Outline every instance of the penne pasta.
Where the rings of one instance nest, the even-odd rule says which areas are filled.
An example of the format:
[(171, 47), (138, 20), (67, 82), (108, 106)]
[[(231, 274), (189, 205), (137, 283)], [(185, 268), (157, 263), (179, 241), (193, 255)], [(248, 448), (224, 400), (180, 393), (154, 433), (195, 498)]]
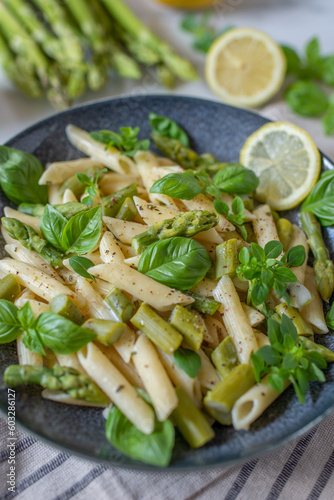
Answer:
[(82, 172), (88, 168), (98, 163), (90, 158), (79, 158), (81, 159), (64, 161), (50, 163), (45, 170), (41, 176), (39, 180), (39, 184), (42, 185), (49, 184), (47, 185), (57, 184), (61, 184), (67, 179), (73, 176), (77, 173)]
[(295, 246), (300, 245), (304, 246), (305, 250), (306, 257), (304, 262), (301, 266), (297, 267), (292, 267), (291, 269), (293, 273), (297, 276), (299, 283), (306, 284), (305, 280), (306, 276), (306, 271), (309, 251), (309, 247), (306, 236), (303, 230), (298, 227), (295, 223), (293, 226), (293, 234), (292, 239), (290, 243), (289, 249)]
[(78, 406), (90, 407), (105, 408), (105, 405), (98, 403), (91, 402), (79, 399), (74, 399), (68, 394), (63, 392), (50, 390), (48, 389), (44, 389), (41, 394), (43, 398), (49, 400), (54, 401), (58, 403), (62, 403), (67, 404)]
[(117, 352), (113, 346), (107, 346), (99, 345), (100, 349), (104, 354), (112, 363), (127, 379), (130, 383), (132, 385), (139, 388), (144, 389), (144, 386), (142, 381), (132, 362), (125, 362), (121, 356)]
[(63, 201), (62, 195), (59, 194), (59, 184), (51, 184), (49, 185), (48, 186), (48, 203), (52, 205), (61, 204)]
[(241, 303), (243, 309), (246, 315), (250, 325), (253, 327), (258, 325), (264, 321), (265, 317), (263, 314), (254, 308), (244, 303)]
[(317, 289), (315, 282), (315, 274), (313, 268), (306, 266), (306, 282), (309, 290), (313, 298), (309, 303), (305, 305), (300, 309), (300, 313), (303, 319), (312, 326), (312, 329), (315, 333), (322, 334), (328, 333), (329, 330), (327, 326), (322, 304), (321, 298)]
[(38, 234), (42, 234), (40, 232), (40, 218), (38, 217), (34, 217), (18, 211), (7, 206), (8, 207), (4, 207), (4, 213), (5, 217), (13, 218), (18, 220), (28, 225), (34, 229)]
[(78, 200), (76, 196), (74, 194), (70, 189), (66, 189), (64, 192), (62, 200), (62, 203), (77, 202), (78, 202)]
[(257, 243), (263, 248), (270, 241), (274, 240), (279, 242), (279, 239), (275, 223), (271, 213), (271, 210), (269, 206), (264, 204), (257, 207), (252, 213), (257, 217), (252, 222), (255, 236)]
[(152, 225), (161, 221), (172, 218), (181, 213), (176, 207), (173, 207), (161, 205), (157, 205), (151, 202), (148, 202), (139, 197), (135, 196), (134, 195), (133, 200), (139, 213), (146, 225)]
[(154, 413), (151, 407), (143, 400), (124, 376), (98, 348), (92, 343), (90, 343), (78, 352), (78, 358), (81, 364), (87, 373), (100, 388), (131, 422), (141, 431), (145, 434), (151, 434), (154, 428)]
[(56, 354), (56, 357), (59, 364), (61, 366), (71, 367), (79, 372), (84, 375), (87, 375), (85, 371), (79, 361), (76, 353), (71, 353), (73, 354), (65, 354), (67, 355), (61, 354)]
[(58, 281), (62, 282), (54, 267), (53, 267), (48, 263), (36, 252), (32, 250), (29, 250), (24, 247), (17, 241), (16, 244), (11, 244), (5, 245), (5, 251), (15, 260), (25, 263), (34, 267), (42, 271)]
[[(212, 202), (203, 194), (200, 194), (191, 200), (182, 200), (183, 203), (188, 210), (209, 210), (213, 211), (215, 210)], [(223, 232), (232, 231), (236, 228), (222, 215), (218, 214), (219, 222), (216, 228), (219, 232)]]
[(221, 380), (219, 375), (217, 371), (207, 356), (202, 349), (198, 349), (198, 353), (201, 359), (201, 367), (198, 373), (198, 378), (201, 388), (202, 392), (205, 394), (208, 390), (212, 390)]
[(44, 357), (39, 354), (29, 350), (25, 345), (22, 340), (22, 334), (16, 339), (17, 349), (18, 361), (20, 365), (29, 365), (38, 367), (42, 367), (43, 365), (43, 358)]
[(125, 244), (131, 244), (131, 239), (135, 236), (147, 230), (147, 226), (134, 222), (130, 222), (105, 216), (104, 215), (103, 221), (109, 229), (119, 241)]
[(102, 262), (106, 263), (111, 262), (124, 262), (124, 255), (116, 238), (110, 231), (106, 231), (103, 236), (100, 242), (100, 254)]

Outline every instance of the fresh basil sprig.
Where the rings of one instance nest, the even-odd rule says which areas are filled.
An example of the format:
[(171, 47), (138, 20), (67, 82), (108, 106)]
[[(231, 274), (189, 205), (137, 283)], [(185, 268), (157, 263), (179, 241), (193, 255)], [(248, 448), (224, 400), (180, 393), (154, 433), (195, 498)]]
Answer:
[(74, 256), (69, 258), (69, 263), (73, 270), (80, 275), (85, 278), (90, 279), (96, 282), (96, 277), (87, 272), (87, 269), (94, 266), (94, 263), (89, 259), (85, 257), (81, 256)]
[(159, 115), (153, 112), (149, 113), (149, 122), (153, 133), (160, 136), (167, 137), (178, 140), (187, 148), (190, 144), (188, 134), (174, 121), (169, 118)]
[(194, 37), (192, 45), (195, 50), (206, 53), (209, 49), (216, 38), (227, 31), (233, 28), (233, 26), (227, 26), (222, 30), (218, 32), (214, 27), (209, 25), (209, 21), (213, 14), (213, 11), (205, 11), (202, 15), (198, 15), (190, 13), (185, 15), (182, 20), (181, 24), (181, 28), (185, 31), (191, 33)]
[(323, 356), (318, 352), (306, 349), (303, 343), (299, 340), (296, 328), (291, 320), (283, 313), (280, 324), (272, 319), (268, 319), (268, 337), (271, 345), (261, 347), (256, 353), (251, 355), (256, 380), (259, 382), (264, 375), (269, 374), (269, 383), (276, 391), (281, 392), (284, 390), (284, 382), (289, 381), (292, 383), (298, 398), (301, 403), (305, 403), (305, 395), (308, 389), (310, 381), (316, 381), (325, 382), (325, 377), (322, 370), (326, 368), (327, 364)]
[(317, 218), (322, 226), (330, 226), (334, 224), (334, 170), (330, 170), (322, 173), (317, 183), (308, 196), (302, 204), (301, 209), (303, 211), (312, 212)]
[(239, 254), (239, 260), (241, 264), (237, 268), (237, 273), (238, 277), (249, 281), (248, 299), (255, 306), (259, 306), (265, 302), (272, 288), (279, 298), (283, 298), (288, 305), (291, 301), (287, 291), (287, 283), (299, 281), (289, 267), (297, 267), (303, 264), (306, 257), (304, 246), (298, 245), (292, 248), (281, 256), (283, 249), (283, 245), (278, 241), (270, 241), (265, 245), (264, 249), (255, 243), (251, 243), (251, 248), (244, 247)]
[(176, 365), (184, 371), (189, 377), (194, 378), (197, 376), (199, 371), (201, 367), (201, 359), (199, 355), (194, 351), (180, 347), (174, 352), (174, 358)]
[(100, 178), (102, 174), (109, 170), (105, 168), (98, 172), (92, 179), (83, 173), (77, 173), (76, 175), (79, 181), (86, 187), (84, 192), (85, 196), (82, 199), (82, 203), (88, 206), (93, 206), (93, 197), (98, 196), (98, 183)]
[(244, 203), (240, 197), (235, 197), (231, 205), (232, 211), (231, 213), (229, 206), (225, 203), (220, 200), (214, 200), (214, 207), (217, 212), (218, 213), (225, 216), (227, 220), (233, 224), (246, 242), (248, 238), (248, 234), (246, 229), (244, 223), (247, 217), (244, 214)]
[(22, 339), (27, 348), (42, 355), (45, 355), (45, 347), (58, 354), (69, 354), (78, 351), (90, 341), (97, 337), (93, 332), (80, 327), (69, 320), (57, 314), (46, 312), (41, 314), (35, 320), (29, 301), (20, 309), (9, 301), (2, 299), (0, 301), (0, 343), (7, 343), (13, 341), (23, 332)]
[(84, 254), (91, 250), (98, 242), (100, 238), (102, 229), (102, 210), (101, 206), (94, 207), (86, 211), (80, 212), (67, 220), (57, 209), (50, 205), (46, 205), (42, 215), (40, 225), (42, 234), (47, 241), (58, 249), (67, 254), (73, 253), (78, 254)]
[(39, 179), (43, 172), (43, 168), (39, 160), (34, 156), (26, 152), (5, 146), (0, 146), (0, 184), (3, 191), (10, 200), (17, 204), (23, 202), (27, 203), (42, 204), (47, 203), (48, 194), (46, 186), (38, 184)]
[(119, 133), (107, 130), (103, 130), (90, 132), (90, 136), (95, 140), (104, 144), (106, 144), (106, 147), (114, 147), (120, 150), (121, 154), (131, 157), (139, 150), (146, 151), (148, 150), (150, 143), (149, 139), (141, 140), (137, 137), (140, 131), (139, 127), (131, 128), (133, 127), (122, 127), (119, 129)]
[(122, 413), (116, 406), (112, 406), (106, 424), (106, 437), (112, 445), (126, 455), (134, 459), (157, 466), (163, 467), (169, 464), (174, 443), (175, 437), (174, 427), (168, 419), (163, 422), (156, 421), (154, 430), (151, 434), (147, 435), (138, 430)]
[(291, 85), (285, 92), (285, 99), (287, 103), (293, 111), (300, 115), (305, 116), (313, 117), (321, 115), (328, 109), (328, 98), (324, 91), (317, 85), (313, 82), (299, 80)]
[(183, 237), (174, 237), (158, 241), (148, 246), (141, 255), (138, 265), (138, 270), (142, 273), (161, 283), (173, 288), (184, 290), (190, 289), (203, 279), (212, 264), (211, 259), (206, 249), (194, 239)]
[(248, 169), (237, 163), (227, 166), (219, 171), (213, 178), (213, 183), (218, 187), (220, 191), (233, 194), (248, 194), (252, 192), (257, 188), (259, 184), (259, 180), (255, 173), (252, 170)]

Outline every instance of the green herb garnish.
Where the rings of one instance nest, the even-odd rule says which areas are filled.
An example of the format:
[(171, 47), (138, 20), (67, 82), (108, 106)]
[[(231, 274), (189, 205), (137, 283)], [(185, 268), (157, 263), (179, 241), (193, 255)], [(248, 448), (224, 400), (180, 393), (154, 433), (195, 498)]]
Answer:
[(104, 144), (106, 144), (106, 147), (114, 147), (120, 150), (121, 154), (123, 154), (130, 157), (134, 156), (136, 152), (140, 150), (147, 151), (149, 147), (150, 143), (149, 139), (141, 140), (137, 137), (140, 131), (139, 127), (131, 128), (133, 127), (122, 127), (119, 129), (119, 133), (107, 130), (96, 131), (90, 132), (90, 136), (95, 140)]

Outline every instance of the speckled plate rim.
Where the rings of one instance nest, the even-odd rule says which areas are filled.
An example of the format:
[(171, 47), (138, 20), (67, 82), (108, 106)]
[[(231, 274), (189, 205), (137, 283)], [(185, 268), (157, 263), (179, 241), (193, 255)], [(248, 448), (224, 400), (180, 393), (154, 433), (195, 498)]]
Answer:
[[(16, 423), (19, 428), (47, 445), (52, 446), (66, 453), (94, 463), (102, 464), (111, 468), (113, 467), (144, 472), (161, 473), (167, 472), (180, 473), (198, 471), (203, 471), (214, 468), (225, 467), (244, 463), (250, 460), (264, 456), (287, 444), (302, 436), (313, 428), (334, 412), (334, 401), (322, 413), (311, 420), (301, 427), (292, 432), (284, 434), (279, 441), (271, 443), (267, 443), (265, 449), (250, 450), (241, 456), (228, 460), (222, 460), (221, 462), (197, 465), (191, 464), (176, 464), (166, 468), (162, 468), (147, 464), (136, 464), (118, 463), (112, 462), (104, 458), (86, 454), (69, 446), (60, 443), (32, 429), (16, 416)], [(85, 108), (93, 107), (97, 104), (107, 104), (114, 101), (125, 101), (130, 98), (144, 99), (155, 98), (165, 100), (178, 98), (196, 102), (209, 103), (220, 105), (224, 107), (233, 108), (233, 107), (212, 99), (206, 99), (184, 95), (164, 94), (156, 94), (126, 95), (122, 94), (111, 98), (103, 98), (91, 101), (74, 106), (67, 110), (53, 113), (27, 127), (13, 137), (7, 140), (4, 145), (11, 147), (14, 142), (23, 138), (28, 134), (38, 129), (46, 122), (55, 118), (60, 115), (65, 116), (73, 111), (79, 110)], [(244, 113), (261, 118), (264, 122), (268, 122), (272, 121), (255, 112), (239, 108), (235, 108)], [(326, 155), (320, 151), (325, 164), (334, 169), (334, 162)], [(6, 408), (0, 400), (0, 414), (6, 417)]]

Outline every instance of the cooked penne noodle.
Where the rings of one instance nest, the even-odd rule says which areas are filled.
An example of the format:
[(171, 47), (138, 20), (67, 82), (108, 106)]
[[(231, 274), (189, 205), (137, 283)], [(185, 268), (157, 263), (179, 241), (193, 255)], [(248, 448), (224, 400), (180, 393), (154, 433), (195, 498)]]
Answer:
[[(213, 343), (212, 341), (211, 343), (206, 340), (206, 332), (204, 332), (204, 339), (207, 343), (209, 347), (216, 348), (222, 340), (224, 340), (228, 335), (228, 334), (225, 327), (223, 323), (216, 318), (207, 315), (205, 318), (205, 322), (208, 334), (212, 336), (211, 337), (215, 339)], [(216, 333), (216, 337), (214, 336), (214, 332)]]
[(111, 262), (124, 262), (124, 255), (116, 238), (110, 231), (106, 231), (103, 236), (100, 242), (100, 254), (102, 262), (106, 263)]
[(74, 202), (78, 202), (78, 200), (76, 196), (74, 194), (70, 189), (66, 189), (64, 192), (62, 200), (62, 203)]
[(138, 338), (134, 347), (132, 359), (139, 375), (143, 382), (145, 389), (149, 395), (159, 421), (163, 421), (169, 417), (178, 404), (178, 399), (174, 388), (161, 362), (154, 346), (148, 338), (142, 333)]
[(147, 228), (145, 225), (134, 222), (130, 222), (105, 216), (104, 215), (103, 221), (109, 229), (119, 241), (125, 244), (131, 244), (131, 239), (135, 236), (147, 230)]
[(137, 337), (134, 331), (128, 326), (125, 331), (118, 341), (113, 344), (113, 346), (124, 361), (124, 362), (128, 363), (130, 362), (134, 347)]
[(322, 334), (328, 333), (329, 330), (327, 326), (322, 304), (321, 298), (317, 289), (315, 282), (315, 275), (314, 270), (310, 266), (306, 266), (306, 282), (311, 294), (314, 299), (300, 309), (300, 313), (304, 320), (312, 326), (312, 329), (315, 333)]
[(205, 394), (208, 390), (212, 390), (215, 386), (215, 385), (219, 383), (221, 379), (217, 371), (211, 362), (208, 357), (201, 348), (197, 351), (201, 359), (201, 367), (198, 373), (198, 378), (201, 388), (202, 392)]
[[(230, 209), (231, 209), (234, 198), (234, 197), (226, 193), (222, 193), (221, 196), (221, 201), (222, 201), (228, 205)], [(256, 219), (256, 216), (250, 212), (245, 208), (244, 207), (243, 215), (247, 216), (246, 217), (245, 221), (251, 221)]]
[(237, 352), (240, 363), (250, 363), (250, 355), (255, 352), (258, 348), (257, 342), (254, 333), (242, 306), (238, 295), (231, 279), (227, 276), (223, 276), (218, 283), (216, 288), (213, 293), (215, 300), (221, 303), (224, 307), (222, 314), (222, 318), (227, 331), (232, 338)]
[(17, 342), (17, 349), (18, 361), (20, 365), (29, 365), (38, 367), (42, 367), (43, 365), (43, 356), (35, 352), (29, 350), (24, 344), (22, 340), (22, 333), (17, 339), (16, 344)]
[(157, 205), (151, 202), (148, 202), (139, 197), (135, 196), (134, 195), (133, 200), (139, 213), (146, 225), (152, 225), (167, 219), (173, 218), (181, 213), (176, 207), (165, 206), (163, 205)]
[(185, 391), (199, 409), (201, 406), (202, 396), (199, 381), (197, 377), (193, 378), (189, 377), (186, 372), (176, 365), (174, 357), (172, 354), (168, 354), (161, 350), (162, 349), (156, 348), (161, 361), (174, 385), (179, 386)]
[(205, 277), (205, 278), (196, 285), (195, 286), (191, 288), (191, 291), (201, 296), (206, 297), (213, 297), (213, 292), (217, 285), (217, 282), (216, 282)]
[(108, 172), (99, 180), (99, 187), (102, 191), (104, 195), (112, 194), (128, 186), (133, 183), (142, 184), (140, 176), (134, 175), (125, 175), (116, 173)]
[(31, 227), (39, 234), (41, 234), (40, 231), (40, 218), (38, 217), (34, 217), (18, 211), (7, 206), (8, 207), (4, 207), (4, 213), (5, 217), (13, 218), (18, 220)]
[[(268, 381), (269, 376), (267, 376), (241, 396), (235, 403), (232, 410), (232, 421), (233, 425), (236, 430), (248, 430), (253, 422), (278, 398), (281, 393), (272, 388)], [(284, 381), (284, 390), (290, 385), (290, 381)]]
[[(182, 200), (183, 203), (188, 210), (209, 210), (213, 211), (215, 210), (212, 202), (203, 194), (200, 194), (191, 200)], [(218, 214), (219, 221), (216, 229), (220, 232), (232, 231), (236, 228), (222, 215)]]
[(75, 287), (75, 291), (81, 296), (85, 299), (85, 305), (81, 307), (81, 309), (85, 316), (89, 318), (91, 317), (95, 317), (99, 319), (105, 319), (109, 320), (118, 321), (116, 314), (109, 308), (107, 306), (100, 295), (86, 279), (80, 276), (79, 276), (76, 283)]
[(49, 302), (55, 295), (64, 294), (69, 296), (74, 299), (75, 297), (74, 292), (54, 278), (32, 266), (12, 259), (7, 258), (0, 261), (0, 269), (6, 272), (14, 275), (20, 284), (28, 288), (37, 295)]
[(258, 244), (263, 248), (270, 241), (274, 240), (279, 241), (279, 239), (275, 223), (271, 213), (271, 209), (268, 205), (264, 204), (257, 207), (253, 212), (256, 217), (256, 219), (252, 221), (255, 237)]
[(62, 282), (61, 278), (58, 275), (54, 267), (53, 267), (48, 263), (36, 252), (32, 250), (29, 250), (24, 247), (18, 242), (15, 244), (11, 244), (5, 245), (5, 251), (15, 260), (23, 262), (36, 268), (44, 272), (53, 278), (60, 282)]
[(161, 284), (131, 268), (125, 264), (111, 262), (113, 263), (103, 264), (91, 268), (87, 271), (93, 275), (114, 284), (135, 297), (151, 305), (160, 311), (169, 310), (176, 304), (186, 305), (195, 301), (190, 297), (176, 290)]
[(24, 291), (20, 293), (20, 295), (16, 298), (15, 302), (14, 302), (17, 307), (20, 308), (29, 300), (38, 300), (38, 296), (28, 289), (25, 289)]
[(135, 269), (139, 268), (138, 267), (139, 260), (141, 256), (140, 254), (138, 255), (133, 256), (135, 257), (129, 257), (131, 258), (124, 259), (124, 263)]
[(129, 362), (125, 362), (121, 356), (117, 352), (113, 346), (107, 346), (99, 345), (100, 349), (104, 354), (113, 364), (127, 379), (130, 383), (132, 385), (139, 388), (144, 389), (144, 386), (142, 381), (131, 360)]
[(201, 232), (196, 234), (193, 238), (199, 241), (199, 242), (206, 241), (210, 242), (211, 243), (219, 244), (223, 242), (224, 240), (214, 228), (210, 228), (209, 230)]
[(293, 234), (292, 239), (290, 243), (289, 249), (295, 246), (300, 245), (304, 246), (305, 250), (306, 257), (304, 262), (301, 266), (297, 267), (290, 268), (297, 277), (299, 282), (303, 284), (306, 284), (305, 280), (306, 276), (306, 271), (309, 251), (309, 247), (306, 236), (303, 230), (298, 227), (295, 223), (293, 226)]
[(143, 400), (124, 376), (97, 347), (97, 346), (90, 342), (89, 344), (78, 352), (78, 358), (81, 364), (87, 373), (93, 380), (130, 421), (141, 431), (145, 434), (151, 434), (154, 428), (154, 413), (151, 407)]
[(76, 353), (71, 353), (73, 354), (56, 354), (56, 357), (58, 362), (60, 366), (64, 366), (73, 368), (79, 372), (84, 375), (87, 375), (84, 369), (80, 363), (79, 361)]
[(47, 349), (46, 350), (46, 354), (43, 358), (44, 364), (45, 367), (51, 369), (58, 365), (59, 365), (58, 361), (55, 354), (51, 351)]
[(71, 124), (66, 126), (66, 134), (70, 142), (82, 152), (90, 156), (92, 160), (99, 163), (120, 174), (127, 174), (129, 173), (136, 174), (136, 167), (134, 162), (127, 156), (121, 155), (120, 151), (112, 147), (108, 147), (104, 144), (94, 140), (89, 134), (89, 133)]
[(90, 158), (79, 158), (81, 159), (64, 161), (50, 163), (45, 170), (41, 176), (39, 180), (39, 185), (52, 184), (61, 184), (67, 179), (73, 176), (77, 173), (81, 172), (94, 165), (98, 163)]
[(4, 240), (6, 244), (16, 244), (17, 242), (17, 240), (11, 237), (7, 231), (2, 225), (1, 227), (1, 233)]
[(260, 312), (254, 308), (244, 303), (241, 303), (243, 309), (247, 317), (249, 323), (252, 327), (256, 326), (261, 323), (262, 323), (265, 318), (265, 316)]
[(49, 185), (48, 186), (48, 203), (52, 205), (61, 204), (63, 201), (62, 195), (59, 194), (59, 184), (51, 184)]
[(254, 334), (256, 338), (259, 349), (260, 348), (265, 345), (270, 345), (269, 337), (260, 331), (255, 329), (253, 329)]

